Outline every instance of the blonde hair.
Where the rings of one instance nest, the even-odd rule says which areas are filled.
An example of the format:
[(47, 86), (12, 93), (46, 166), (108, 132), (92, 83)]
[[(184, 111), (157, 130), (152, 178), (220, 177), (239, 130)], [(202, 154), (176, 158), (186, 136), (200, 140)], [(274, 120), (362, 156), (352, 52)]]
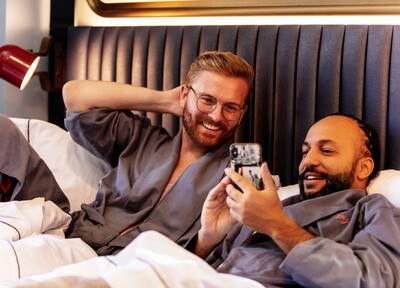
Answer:
[(213, 51), (209, 51), (201, 54), (197, 57), (191, 65), (186, 79), (186, 83), (190, 85), (198, 75), (202, 71), (208, 71), (217, 73), (225, 76), (232, 77), (237, 77), (245, 79), (249, 85), (249, 91), (254, 77), (254, 71), (252, 67), (245, 60), (238, 56), (230, 52)]

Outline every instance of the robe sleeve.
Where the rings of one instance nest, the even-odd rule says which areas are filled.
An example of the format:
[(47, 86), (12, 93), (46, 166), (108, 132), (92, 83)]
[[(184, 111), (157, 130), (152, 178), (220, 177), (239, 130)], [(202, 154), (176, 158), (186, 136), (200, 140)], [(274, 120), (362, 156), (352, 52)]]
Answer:
[[(94, 109), (81, 113), (67, 112), (67, 116), (65, 120), (65, 126), (68, 129), (73, 140), (82, 146), (95, 156), (101, 158), (113, 167), (117, 167), (119, 156), (129, 147), (129, 153), (134, 153), (139, 143), (159, 143), (159, 141), (154, 141), (150, 138), (160, 139), (160, 134), (169, 137), (168, 133), (163, 129), (157, 126), (153, 126), (148, 118), (142, 117), (134, 114), (130, 111), (117, 111), (104, 108), (99, 109)], [(149, 147), (147, 149), (154, 149), (155, 147)]]

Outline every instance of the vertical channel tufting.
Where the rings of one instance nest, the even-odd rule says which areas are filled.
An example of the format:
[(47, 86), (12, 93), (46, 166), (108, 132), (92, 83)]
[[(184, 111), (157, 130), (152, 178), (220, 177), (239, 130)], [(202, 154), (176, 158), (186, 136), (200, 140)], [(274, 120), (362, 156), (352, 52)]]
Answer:
[(101, 64), (100, 79), (104, 81), (116, 81), (115, 77), (117, 46), (118, 33), (120, 28), (114, 29), (108, 27), (104, 29), (103, 42), (103, 46), (101, 60)]
[(254, 90), (254, 141), (260, 143), (263, 149), (263, 156), (270, 166), (271, 169), (273, 151), (272, 144), (274, 125), (273, 119), (274, 113), (273, 106), (274, 108), (274, 85), (276, 46), (278, 30), (278, 26), (260, 26), (259, 29), (256, 47)]
[(131, 79), (132, 56), (133, 50), (133, 46), (132, 48), (133, 43), (132, 39), (133, 37), (133, 29), (129, 27), (123, 27), (119, 29), (117, 42), (116, 65), (115, 72), (116, 70), (115, 81), (122, 83), (130, 83)]
[(86, 69), (87, 65), (87, 59), (88, 55), (87, 51), (89, 39), (90, 32), (90, 28), (86, 27), (81, 28), (69, 27), (68, 32), (68, 39), (73, 39), (73, 41), (69, 41), (67, 44), (66, 59), (68, 59), (65, 64), (66, 71), (65, 72), (65, 82), (76, 79), (87, 79)]
[(273, 171), (279, 174), (283, 183), (288, 183), (291, 179), (291, 169), (292, 165), (288, 166), (290, 162), (293, 163), (293, 127), (295, 95), (296, 67), (296, 59), (300, 26), (281, 26), (279, 31), (276, 58), (276, 72), (274, 114), (274, 123), (275, 129), (273, 139)]
[[(150, 29), (147, 27), (138, 27), (134, 29), (133, 48), (132, 71), (132, 85), (142, 87), (146, 87), (147, 83), (147, 62), (149, 39), (149, 33)], [(144, 115), (146, 113), (140, 112), (141, 115)]]
[(370, 26), (367, 50), (365, 85), (364, 119), (374, 127), (378, 133), (381, 146), (381, 163), (382, 165), (385, 158), (385, 143), (386, 137), (388, 102), (389, 67), (391, 44), (393, 30), (393, 26)]
[(218, 37), (218, 46), (217, 50), (222, 51), (229, 51), (233, 53), (236, 53), (237, 40), (238, 26), (222, 26), (221, 25), (220, 30)]
[(213, 51), (217, 49), (219, 33), (219, 27), (217, 26), (206, 26), (202, 28), (201, 33), (199, 49), (199, 54), (205, 51)]
[(180, 80), (181, 84), (186, 83), (186, 76), (189, 70), (190, 65), (193, 61), (198, 55), (199, 42), (201, 31), (201, 27), (197, 26), (192, 27), (185, 27), (183, 31), (182, 46), (181, 51), (180, 76)]
[[(182, 36), (183, 32), (183, 27), (170, 27), (167, 28), (165, 44), (164, 60), (163, 69), (163, 90), (168, 90), (180, 85), (180, 61)], [(162, 124), (166, 129), (170, 135), (175, 135), (179, 130), (179, 118), (170, 114), (163, 114), (162, 117)]]
[(294, 138), (293, 147), (294, 159), (292, 169), (292, 174), (293, 180), (298, 174), (298, 166), (301, 159), (301, 147), (308, 129), (314, 122), (315, 118), (316, 97), (317, 85), (318, 61), (322, 26), (302, 26), (300, 30), (297, 60), (295, 103), (294, 126)]
[(397, 169), (400, 169), (400, 155), (399, 151), (400, 147), (400, 27), (394, 27), (392, 40), (391, 55), (390, 77), (388, 99), (388, 114), (387, 135), (386, 139), (380, 139), (386, 141), (385, 144), (391, 143), (390, 145), (386, 145), (386, 152), (385, 167), (389, 167)]
[(337, 112), (339, 109), (340, 85), (340, 77), (342, 53), (344, 30), (344, 26), (325, 26), (322, 30), (319, 63), (318, 84), (318, 88), (316, 112), (316, 118), (317, 120), (330, 113)]
[(368, 27), (366, 26), (347, 26), (345, 31), (343, 49), (341, 79), (341, 88), (340, 111), (344, 113), (351, 114), (360, 118), (362, 117), (362, 113), (364, 89), (365, 65), (365, 61)]
[[(147, 87), (152, 89), (161, 90), (163, 86), (162, 82), (163, 78), (164, 49), (165, 39), (166, 27), (153, 27), (150, 32), (149, 45), (148, 52), (147, 79)], [(160, 113), (148, 112), (147, 116), (153, 124), (159, 125), (163, 124), (161, 123), (162, 118)]]
[[(265, 156), (274, 174), (280, 174), (283, 185), (296, 182), (301, 143), (309, 126), (315, 120), (324, 116), (328, 113), (340, 111), (362, 117), (377, 130), (381, 143), (383, 167), (400, 169), (400, 89), (400, 28), (391, 26), (305, 26), (290, 25), (286, 26), (261, 25), (257, 26), (207, 26), (102, 28), (98, 27), (70, 27), (68, 34), (65, 80), (80, 79), (112, 80), (155, 89), (169, 89), (183, 83), (190, 64), (199, 53), (209, 50), (232, 51), (244, 57), (255, 69), (254, 96), (249, 108), (250, 118), (244, 121), (237, 135), (237, 140), (260, 142)], [(162, 124), (172, 135), (179, 130), (179, 119), (169, 115), (149, 114), (154, 124)]]
[[(255, 68), (256, 47), (258, 30), (258, 26), (243, 26), (238, 29), (237, 43), (236, 48), (236, 53), (249, 63), (253, 67)], [(239, 129), (237, 131), (235, 136), (238, 141), (245, 142), (251, 142), (254, 137), (254, 123), (253, 118), (255, 105), (254, 101), (253, 88), (250, 92), (248, 104), (248, 110), (242, 119)]]
[(88, 49), (87, 76), (89, 80), (101, 80), (101, 70), (103, 43), (104, 28), (100, 27), (94, 27), (96, 28), (91, 28), (91, 32), (89, 38)]

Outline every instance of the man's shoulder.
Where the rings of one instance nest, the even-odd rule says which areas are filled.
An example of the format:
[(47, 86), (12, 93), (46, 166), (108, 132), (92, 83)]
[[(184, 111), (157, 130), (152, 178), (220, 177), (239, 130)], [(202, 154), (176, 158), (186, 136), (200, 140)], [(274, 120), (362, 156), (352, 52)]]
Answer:
[(358, 201), (360, 206), (361, 205), (365, 207), (365, 208), (370, 210), (373, 209), (387, 208), (390, 209), (399, 209), (399, 208), (393, 205), (383, 194), (375, 193), (373, 194), (367, 194)]
[(400, 219), (400, 209), (392, 204), (385, 196), (381, 194), (376, 193), (374, 194), (368, 194), (361, 198), (357, 203), (357, 209), (363, 216), (365, 223), (381, 225), (387, 222), (395, 221), (398, 222), (399, 220), (394, 219)]

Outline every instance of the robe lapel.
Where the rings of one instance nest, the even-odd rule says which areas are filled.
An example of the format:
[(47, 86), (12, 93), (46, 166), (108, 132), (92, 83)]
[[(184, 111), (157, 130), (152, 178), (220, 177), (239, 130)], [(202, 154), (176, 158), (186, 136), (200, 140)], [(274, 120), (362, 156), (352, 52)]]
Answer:
[(154, 229), (166, 235), (174, 241), (178, 240), (198, 219), (201, 213), (202, 207), (206, 197), (211, 189), (221, 180), (224, 174), (224, 169), (227, 167), (229, 159), (229, 147), (230, 143), (225, 143), (216, 150), (205, 154), (194, 163), (189, 166), (171, 188), (166, 195), (158, 204), (143, 224), (139, 226), (145, 230)]

